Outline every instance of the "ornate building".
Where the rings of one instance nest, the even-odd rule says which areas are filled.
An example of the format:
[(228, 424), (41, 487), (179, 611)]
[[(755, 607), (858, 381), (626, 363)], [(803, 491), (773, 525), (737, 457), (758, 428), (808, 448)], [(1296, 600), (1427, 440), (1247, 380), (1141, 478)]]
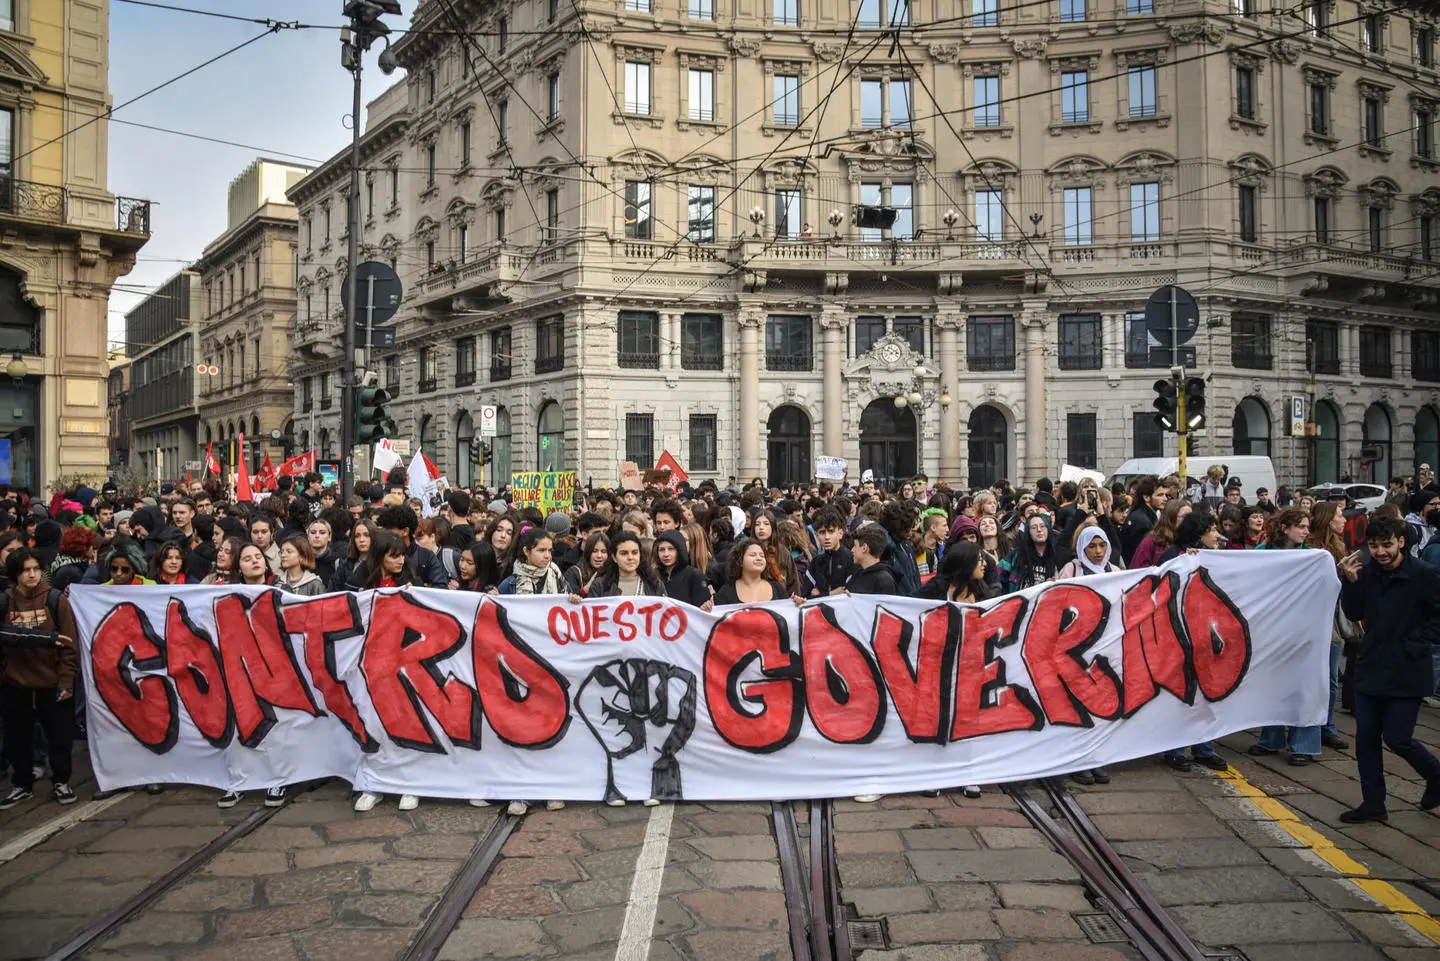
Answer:
[(98, 0), (17, 0), (0, 5), (0, 356), (6, 359), (8, 376), (0, 385), (0, 483), (27, 487), (38, 494), (59, 478), (102, 481), (111, 460), (107, 427), (107, 306), (112, 283), (132, 269), (136, 253), (150, 237), (150, 203), (115, 196), (107, 190), (108, 88), (108, 4)]
[[(1386, 12), (1323, 0), (1295, 14), (1258, 14), (1247, 0), (1066, 0), (1007, 8), (990, 0), (862, 0), (838, 7), (794, 0), (738, 8), (710, 0), (625, 0), (613, 4), (426, 0), (394, 49), (409, 75), (371, 107), (366, 189), (383, 195), (366, 207), (366, 253), (396, 265), (406, 285), (396, 348), (375, 361), (398, 391), (400, 430), (462, 483), (474, 475), (467, 455), (479, 404), (500, 405), (490, 476), (560, 466), (609, 484), (625, 459), (648, 465), (667, 449), (696, 477), (809, 478), (815, 455), (840, 455), (886, 479), (917, 471), (966, 486), (1057, 474), (1063, 462), (1112, 470), (1127, 458), (1175, 451), (1150, 417), (1157, 362), (1140, 313), (1155, 288), (1179, 283), (1201, 304), (1192, 369), (1207, 379), (1208, 420), (1193, 450), (1271, 455), (1283, 482), (1387, 476), (1440, 458), (1440, 258), (1434, 8), (1420, 4)], [(313, 174), (301, 215), (344, 204), (344, 154)], [(306, 375), (335, 387), (337, 350), (315, 344)], [(344, 268), (304, 245), (301, 286)], [(1309, 400), (1310, 436), (1292, 436), (1292, 398)], [(332, 298), (320, 337), (338, 338)]]

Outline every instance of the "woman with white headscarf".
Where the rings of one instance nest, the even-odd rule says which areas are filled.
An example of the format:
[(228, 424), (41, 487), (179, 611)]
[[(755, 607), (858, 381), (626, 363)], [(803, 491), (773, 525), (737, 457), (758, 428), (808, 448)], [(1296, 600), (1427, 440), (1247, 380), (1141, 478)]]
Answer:
[[(1075, 558), (1065, 565), (1057, 575), (1057, 580), (1064, 580), (1114, 572), (1122, 569), (1112, 558), (1113, 552), (1108, 536), (1099, 526), (1093, 524), (1083, 527), (1077, 532), (1075, 540)], [(1102, 766), (1073, 772), (1070, 779), (1084, 785), (1110, 783), (1110, 776)]]

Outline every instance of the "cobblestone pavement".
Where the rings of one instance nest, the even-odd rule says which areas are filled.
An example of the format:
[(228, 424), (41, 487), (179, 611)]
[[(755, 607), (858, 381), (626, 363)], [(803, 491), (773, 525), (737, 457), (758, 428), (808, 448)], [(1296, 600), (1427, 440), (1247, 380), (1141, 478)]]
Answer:
[[(1074, 789), (1082, 804), (1142, 880), (1207, 951), (1237, 946), (1250, 961), (1413, 961), (1440, 958), (1440, 947), (1405, 920), (1440, 916), (1440, 819), (1413, 808), (1422, 787), (1390, 757), (1392, 800), (1390, 825), (1341, 826), (1335, 816), (1359, 800), (1353, 755), (1328, 751), (1319, 764), (1293, 769), (1281, 758), (1244, 756), (1255, 736), (1239, 733), (1222, 744), (1241, 779), (1224, 779), (1202, 769), (1180, 775), (1151, 760), (1118, 766), (1111, 785)], [(466, 908), (439, 956), (446, 959), (541, 958), (610, 961), (639, 946), (654, 961), (764, 961), (792, 956), (769, 804), (689, 804), (670, 809), (575, 804), (559, 812), (534, 811), (511, 836), (493, 873)], [(381, 961), (401, 955), (498, 810), (429, 801), (413, 812), (398, 813), (391, 798), (366, 815), (352, 812), (347, 786), (334, 782), (305, 793), (89, 951), (98, 960)], [(860, 961), (1115, 961), (1140, 957), (1130, 945), (1090, 942), (1077, 919), (1096, 912), (1075, 872), (996, 788), (979, 798), (894, 796), (870, 805), (838, 800), (834, 822), (843, 898), (856, 918), (882, 920), (886, 946), (859, 953)], [(214, 791), (173, 787), (160, 796), (133, 793), (0, 865), (0, 960), (41, 957), (255, 810), (258, 794), (227, 812), (214, 807)], [(77, 811), (38, 800), (0, 814), (0, 848), (40, 826)], [(661, 860), (648, 939), (636, 875), (648, 835)], [(1424, 709), (1420, 735), (1440, 746), (1440, 710)]]

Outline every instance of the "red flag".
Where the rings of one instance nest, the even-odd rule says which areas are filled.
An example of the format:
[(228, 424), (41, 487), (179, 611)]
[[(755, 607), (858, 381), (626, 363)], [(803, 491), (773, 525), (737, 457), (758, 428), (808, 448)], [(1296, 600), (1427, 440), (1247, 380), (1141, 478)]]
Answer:
[(187, 490), (193, 483), (191, 473), (188, 469), (186, 472), (186, 482)]
[[(236, 498), (238, 501), (253, 502), (254, 497), (245, 458), (239, 458), (237, 488)], [(240, 433), (239, 438), (240, 449), (244, 450), (244, 435)]]
[(264, 458), (262, 466), (256, 477), (257, 485), (268, 491), (274, 491), (278, 489), (278, 476), (267, 451)]
[(206, 462), (205, 468), (207, 475), (212, 473), (218, 476), (222, 473), (220, 465), (213, 452), (213, 440), (207, 445)]
[(439, 468), (422, 450), (420, 455), (429, 475), (432, 480), (438, 480), (441, 475)]
[(298, 477), (315, 470), (317, 459), (315, 450), (311, 450), (290, 457), (281, 464), (276, 474), (277, 477), (284, 476)]
[(668, 486), (671, 490), (677, 489), (679, 483), (688, 480), (688, 475), (668, 450), (663, 450), (656, 466), (656, 470), (669, 470), (671, 474)]

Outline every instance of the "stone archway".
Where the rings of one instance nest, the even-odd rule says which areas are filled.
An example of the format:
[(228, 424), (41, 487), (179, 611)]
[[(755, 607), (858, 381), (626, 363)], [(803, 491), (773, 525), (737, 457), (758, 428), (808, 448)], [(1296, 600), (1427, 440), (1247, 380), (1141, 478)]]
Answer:
[(866, 406), (860, 417), (860, 471), (870, 470), (877, 485), (894, 489), (914, 477), (918, 469), (918, 423), (914, 413), (908, 406), (896, 407), (893, 397), (880, 397)]
[(791, 403), (776, 408), (771, 414), (767, 423), (768, 438), (767, 453), (767, 483), (772, 487), (783, 487), (795, 482), (810, 481), (812, 472), (811, 444), (812, 436), (812, 423), (808, 414), (801, 408)]

